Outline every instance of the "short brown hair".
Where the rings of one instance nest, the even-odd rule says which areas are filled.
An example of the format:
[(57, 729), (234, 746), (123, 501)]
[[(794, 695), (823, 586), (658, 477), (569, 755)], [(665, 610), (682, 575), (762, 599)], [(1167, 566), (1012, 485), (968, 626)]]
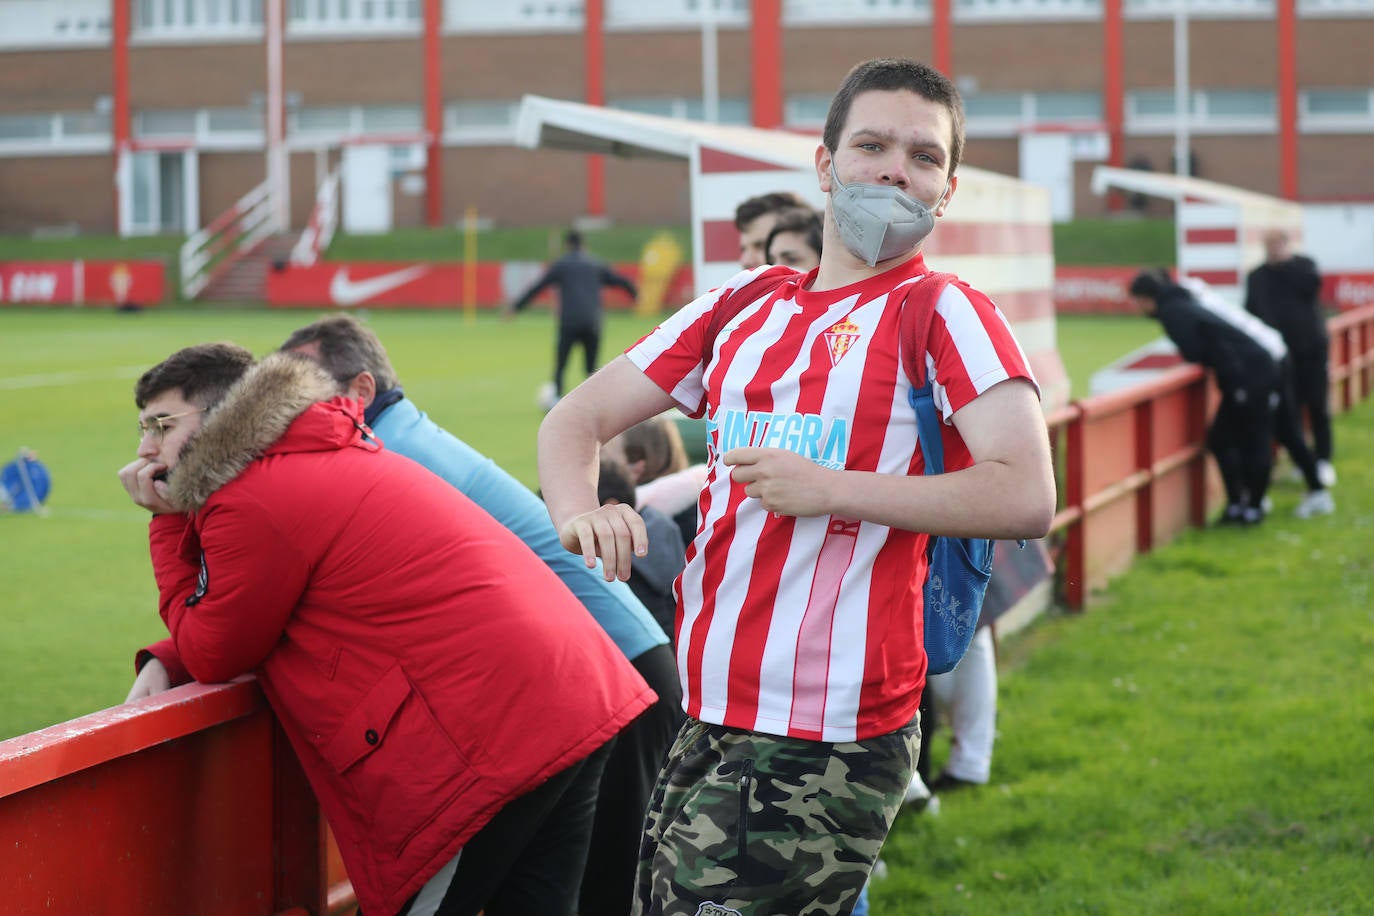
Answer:
[(318, 345), (320, 365), (344, 388), (363, 371), (369, 372), (375, 379), (378, 393), (384, 393), (398, 387), (399, 383), (384, 346), (374, 332), (351, 315), (341, 314), (324, 318), (294, 331), (280, 347), (281, 351), (290, 351), (314, 343)]
[(759, 217), (768, 214), (790, 209), (809, 206), (806, 201), (794, 192), (784, 191), (774, 191), (748, 198), (736, 207), (734, 222), (736, 229), (742, 232), (750, 224)]
[(823, 234), (823, 215), (810, 207), (798, 207), (780, 212), (767, 238), (764, 248), (765, 254), (772, 264), (771, 254), (774, 240), (780, 233), (793, 232), (803, 236), (808, 246), (819, 256), (822, 250)]
[(957, 88), (947, 77), (928, 65), (905, 58), (881, 58), (860, 63), (850, 70), (831, 102), (823, 131), (823, 144), (833, 154), (836, 150), (854, 98), (861, 93), (869, 91), (891, 91), (906, 90), (944, 106), (951, 115), (952, 131), (947, 176), (952, 175), (960, 163), (965, 140), (965, 117), (962, 99)]
[(251, 351), (227, 341), (191, 346), (178, 351), (147, 371), (137, 380), (134, 391), (136, 406), (141, 409), (151, 400), (168, 391), (179, 390), (183, 399), (202, 408), (208, 409), (218, 404), (255, 361)]
[(618, 443), (627, 464), (644, 461), (644, 468), (637, 482), (641, 484), (649, 482), (667, 474), (682, 470), (689, 464), (680, 433), (674, 421), (666, 416), (659, 415), (640, 422), (621, 433), (614, 441)]

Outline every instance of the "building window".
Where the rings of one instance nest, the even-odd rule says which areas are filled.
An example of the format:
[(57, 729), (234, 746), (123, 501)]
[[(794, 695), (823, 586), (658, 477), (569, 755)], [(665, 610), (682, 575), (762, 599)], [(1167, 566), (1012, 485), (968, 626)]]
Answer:
[(608, 30), (689, 29), (701, 28), (704, 24), (713, 23), (718, 26), (739, 27), (747, 26), (750, 20), (750, 0), (658, 0), (652, 3), (641, 0), (605, 0), (605, 25)]
[(954, 0), (954, 19), (961, 22), (980, 21), (1094, 19), (1100, 18), (1102, 9), (1101, 0)]
[(108, 45), (110, 38), (110, 0), (29, 0), (22, 2), (10, 2), (0, 2), (0, 48)]
[(1324, 18), (1368, 17), (1374, 15), (1374, 0), (1297, 0), (1297, 10), (1302, 17)]
[(1125, 0), (1124, 13), (1130, 19), (1148, 19), (1171, 18), (1175, 15), (1178, 3), (1183, 1), (1185, 17), (1204, 19), (1245, 18), (1262, 18), (1274, 16), (1275, 10), (1275, 0)]
[(446, 104), (444, 112), (444, 135), (448, 139), (461, 144), (488, 143), (513, 143), (520, 102), (507, 100), (463, 100)]
[(1102, 101), (1100, 93), (1089, 92), (1000, 93), (985, 92), (971, 92), (964, 95), (967, 131), (973, 137), (1002, 137), (1015, 136), (1028, 127), (1051, 125), (1059, 126), (1080, 124), (1093, 125), (1100, 123), (1102, 116)]
[(561, 32), (581, 30), (584, 22), (584, 10), (582, 0), (513, 0), (497, 3), (486, 0), (445, 0), (443, 16), (446, 30), (461, 32)]
[(1304, 90), (1299, 92), (1299, 125), (1301, 130), (1319, 133), (1337, 133), (1344, 132), (1365, 133), (1374, 131), (1374, 88), (1368, 87), (1350, 88), (1328, 88)]
[(421, 109), (418, 105), (376, 105), (360, 107), (360, 127), (365, 134), (385, 133), (415, 133), (423, 130), (423, 121)]
[(338, 32), (355, 33), (361, 31), (393, 30), (403, 32), (414, 32), (422, 26), (422, 14), (419, 0), (293, 0), (288, 9), (288, 27), (293, 35)]
[[(1273, 90), (1194, 90), (1189, 97), (1189, 129), (1203, 133), (1266, 133), (1277, 130), (1277, 101)], [(1163, 133), (1174, 130), (1176, 110), (1173, 91), (1168, 89), (1136, 90), (1127, 92), (1125, 117), (1127, 131), (1137, 134)]]
[(0, 142), (19, 140), (50, 140), (54, 134), (54, 118), (50, 115), (0, 115)]
[[(608, 107), (623, 110), (666, 117), (701, 121), (705, 120), (704, 99), (696, 97), (645, 96), (641, 97), (624, 97), (608, 100)], [(727, 124), (746, 125), (750, 123), (750, 101), (744, 97), (721, 97), (718, 101), (718, 123)]]
[(784, 110), (783, 114), (785, 126), (792, 129), (812, 129), (819, 132), (823, 127), (833, 96), (828, 94), (797, 93), (787, 95), (784, 101)]
[(197, 112), (193, 110), (148, 110), (137, 112), (134, 117), (133, 129), (135, 136), (146, 138), (193, 138), (197, 132)]
[(853, 25), (880, 23), (904, 24), (928, 22), (930, 17), (930, 0), (783, 0), (782, 21), (786, 26)]
[(166, 38), (213, 41), (229, 37), (257, 37), (261, 35), (262, 19), (262, 0), (138, 0), (133, 7), (133, 36), (139, 39), (157, 40)]

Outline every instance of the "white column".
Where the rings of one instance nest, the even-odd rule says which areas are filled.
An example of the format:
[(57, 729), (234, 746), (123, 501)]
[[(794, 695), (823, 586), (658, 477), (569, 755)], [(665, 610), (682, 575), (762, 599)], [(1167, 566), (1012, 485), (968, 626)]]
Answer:
[(283, 46), (283, 32), (284, 22), (282, 0), (265, 0), (264, 18), (267, 65), (266, 108), (266, 163), (272, 203), (273, 220), (276, 233), (286, 233), (290, 227), (288, 158), (284, 135)]

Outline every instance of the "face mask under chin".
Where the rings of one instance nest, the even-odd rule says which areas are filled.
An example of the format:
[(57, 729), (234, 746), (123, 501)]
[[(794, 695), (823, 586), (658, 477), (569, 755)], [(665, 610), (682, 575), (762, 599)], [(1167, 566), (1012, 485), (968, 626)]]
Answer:
[(846, 185), (839, 181), (832, 164), (831, 173), (834, 189), (831, 193), (831, 208), (841, 240), (849, 252), (870, 266), (914, 250), (934, 228), (935, 216), (931, 209), (894, 186), (857, 183)]

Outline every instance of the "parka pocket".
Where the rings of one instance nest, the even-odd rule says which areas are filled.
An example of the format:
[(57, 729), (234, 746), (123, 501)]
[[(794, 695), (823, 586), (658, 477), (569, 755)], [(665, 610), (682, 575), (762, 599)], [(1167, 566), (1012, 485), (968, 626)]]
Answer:
[(398, 853), (460, 794), (472, 786), (478, 777), (398, 663), (383, 675), (336, 732), (321, 748), (321, 753), (352, 790), (361, 809), (355, 813), (367, 827), (374, 844), (392, 854)]

